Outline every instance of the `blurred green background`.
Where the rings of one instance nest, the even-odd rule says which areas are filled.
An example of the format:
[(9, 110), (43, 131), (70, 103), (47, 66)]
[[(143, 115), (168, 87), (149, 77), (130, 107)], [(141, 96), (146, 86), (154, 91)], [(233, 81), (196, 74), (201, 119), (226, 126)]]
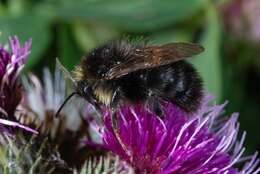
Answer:
[(0, 0), (0, 43), (5, 44), (9, 35), (18, 35), (23, 42), (31, 37), (33, 41), (32, 51), (25, 72), (32, 71), (41, 75), (42, 68), (46, 66), (53, 68), (57, 56), (67, 68), (72, 70), (74, 65), (78, 63), (82, 56), (93, 48), (107, 41), (125, 36), (132, 38), (144, 37), (149, 39), (151, 43), (156, 44), (178, 41), (200, 42), (206, 49), (204, 53), (190, 60), (197, 68), (204, 80), (206, 89), (216, 97), (216, 102), (221, 103), (228, 99), (229, 103), (225, 113), (240, 112), (241, 129), (247, 131), (246, 145), (249, 152), (260, 150), (259, 124), (260, 120), (260, 95), (259, 91), (260, 85), (260, 0), (254, 0), (132, 0), (35, 0)]

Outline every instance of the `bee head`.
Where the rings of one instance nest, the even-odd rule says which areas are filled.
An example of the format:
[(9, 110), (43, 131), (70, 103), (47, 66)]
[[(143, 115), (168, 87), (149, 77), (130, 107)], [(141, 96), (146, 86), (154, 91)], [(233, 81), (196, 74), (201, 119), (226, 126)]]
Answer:
[(85, 81), (78, 81), (76, 84), (76, 93), (80, 96), (82, 97), (90, 103), (93, 104), (96, 102), (93, 96), (93, 92), (92, 85), (88, 83)]
[(61, 105), (57, 111), (55, 115), (55, 117), (58, 117), (60, 113), (60, 112), (65, 105), (74, 95), (78, 95), (82, 97), (92, 104), (95, 103), (95, 99), (93, 97), (92, 86), (91, 84), (95, 81), (87, 79), (85, 81), (84, 78), (85, 78), (81, 66), (76, 67), (76, 69), (74, 72), (74, 77), (70, 74), (68, 70), (60, 63), (58, 59), (56, 59), (56, 63), (59, 69), (63, 72), (64, 76), (72, 81), (75, 86), (75, 91), (70, 94)]
[(90, 85), (87, 83), (83, 81), (80, 81), (75, 83), (76, 88), (75, 91), (70, 94), (65, 100), (59, 108), (55, 115), (56, 119), (59, 115), (61, 110), (65, 105), (71, 98), (72, 97), (75, 95), (77, 95), (83, 98), (90, 103), (90, 104), (95, 105), (96, 101), (94, 97), (93, 98), (93, 93), (91, 85)]

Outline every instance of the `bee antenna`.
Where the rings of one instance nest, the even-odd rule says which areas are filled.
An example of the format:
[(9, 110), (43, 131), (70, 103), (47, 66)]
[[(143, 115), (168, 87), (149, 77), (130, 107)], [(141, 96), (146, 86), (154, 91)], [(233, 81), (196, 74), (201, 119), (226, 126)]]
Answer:
[(55, 118), (58, 118), (60, 113), (62, 109), (65, 105), (74, 95), (78, 94), (78, 92), (74, 92), (70, 94), (61, 105), (58, 110), (55, 114)]

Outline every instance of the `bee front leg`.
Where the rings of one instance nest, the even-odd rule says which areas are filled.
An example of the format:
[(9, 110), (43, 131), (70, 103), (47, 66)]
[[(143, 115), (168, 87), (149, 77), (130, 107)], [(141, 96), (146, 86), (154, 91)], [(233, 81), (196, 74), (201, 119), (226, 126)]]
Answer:
[(122, 92), (120, 88), (117, 88), (113, 94), (110, 105), (112, 113), (111, 114), (112, 127), (113, 127), (116, 138), (121, 145), (126, 151), (127, 149), (124, 143), (121, 138), (120, 133), (120, 128), (118, 124), (118, 117), (117, 112), (120, 100), (120, 96), (122, 96)]
[(118, 133), (119, 133), (118, 122), (118, 118), (116, 112), (116, 110), (112, 110), (111, 116), (112, 126), (115, 132)]
[(110, 107), (112, 112), (111, 117), (112, 125), (114, 130), (118, 131), (118, 118), (116, 112), (118, 108), (120, 96), (121, 94), (121, 89), (119, 88), (117, 88), (113, 94), (112, 99), (111, 97)]
[(103, 118), (103, 114), (102, 110), (100, 106), (101, 105), (96, 102), (94, 102), (93, 105), (97, 114), (98, 120), (98, 122), (99, 120), (102, 125), (104, 122)]
[(118, 124), (118, 117), (117, 112), (119, 101), (118, 99), (116, 100), (112, 100), (114, 101), (110, 104), (113, 104), (114, 107), (111, 108), (112, 114), (111, 112), (111, 117), (112, 125), (115, 135), (116, 138), (118, 142), (127, 154), (129, 154), (127, 147), (122, 140), (120, 134), (120, 128)]

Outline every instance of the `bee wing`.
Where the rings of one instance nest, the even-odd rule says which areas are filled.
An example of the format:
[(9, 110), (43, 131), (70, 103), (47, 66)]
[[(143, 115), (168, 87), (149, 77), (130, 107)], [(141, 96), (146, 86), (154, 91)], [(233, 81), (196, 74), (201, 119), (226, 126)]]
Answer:
[(139, 48), (134, 51), (134, 55), (125, 62), (122, 63), (116, 66), (111, 68), (107, 73), (105, 77), (107, 79), (119, 78), (120, 77), (132, 72), (143, 69), (147, 69), (151, 68), (165, 65), (182, 60), (189, 57), (196, 55), (204, 51), (203, 47), (197, 44), (189, 43), (170, 43), (160, 46), (150, 46), (139, 49)]
[(70, 73), (61, 63), (58, 59), (57, 57), (56, 59), (56, 65), (62, 72), (65, 78), (70, 79), (74, 84), (75, 82), (75, 80)]

